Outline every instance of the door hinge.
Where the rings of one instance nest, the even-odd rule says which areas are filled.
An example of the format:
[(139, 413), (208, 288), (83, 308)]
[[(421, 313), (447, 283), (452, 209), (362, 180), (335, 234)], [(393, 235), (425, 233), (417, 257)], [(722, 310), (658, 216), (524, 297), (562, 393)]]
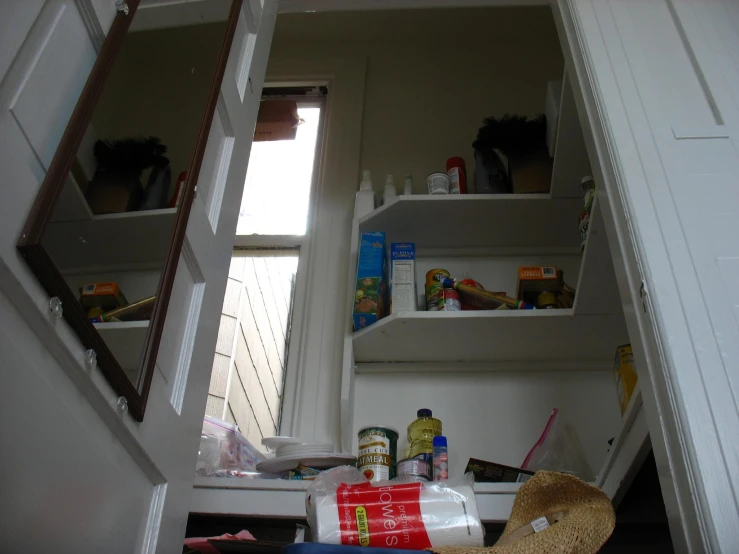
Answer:
[(129, 7), (126, 1), (124, 0), (116, 0), (115, 5), (117, 12), (123, 12), (125, 16), (129, 14)]

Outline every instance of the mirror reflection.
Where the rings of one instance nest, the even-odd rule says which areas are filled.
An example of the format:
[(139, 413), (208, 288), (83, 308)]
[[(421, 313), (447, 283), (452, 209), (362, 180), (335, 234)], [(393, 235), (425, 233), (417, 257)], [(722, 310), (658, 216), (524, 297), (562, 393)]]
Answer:
[(230, 1), (211, 0), (192, 6), (139, 7), (109, 75), (42, 241), (55, 265), (132, 383), (138, 387), (149, 323), (167, 258), (176, 218), (201, 127), (227, 27)]

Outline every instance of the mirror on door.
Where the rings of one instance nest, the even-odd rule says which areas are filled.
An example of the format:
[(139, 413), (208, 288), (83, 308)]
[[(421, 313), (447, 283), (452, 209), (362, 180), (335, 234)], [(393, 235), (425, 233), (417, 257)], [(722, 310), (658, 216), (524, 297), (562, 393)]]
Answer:
[(119, 13), (100, 52), (41, 189), (19, 248), (55, 302), (57, 310), (70, 324), (88, 350), (87, 363), (99, 366), (116, 390), (126, 398), (134, 418), (142, 419), (168, 304), (178, 300), (170, 297), (198, 175), (230, 45), (239, 14), (240, 0), (203, 0), (181, 4), (152, 4), (129, 2), (129, 14)]

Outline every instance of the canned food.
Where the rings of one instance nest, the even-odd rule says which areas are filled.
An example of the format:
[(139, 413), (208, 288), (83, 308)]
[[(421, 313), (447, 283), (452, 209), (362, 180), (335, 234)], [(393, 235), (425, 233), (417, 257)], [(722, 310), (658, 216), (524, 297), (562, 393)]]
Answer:
[(395, 477), (397, 454), (398, 431), (391, 427), (381, 425), (365, 426), (358, 432), (358, 468), (368, 480), (373, 481), (389, 480)]
[(431, 467), (427, 461), (417, 458), (408, 458), (398, 462), (397, 467), (397, 477), (407, 476), (412, 478), (413, 480), (421, 482), (431, 480)]
[(449, 176), (445, 173), (438, 172), (430, 174), (426, 179), (427, 187), (428, 185), (429, 194), (433, 195), (438, 194), (449, 194), (450, 190), (450, 181)]
[(439, 305), (439, 311), (461, 311), (462, 307), (461, 304), (461, 300), (460, 296), (458, 292), (452, 289), (443, 289)]
[(449, 272), (443, 269), (431, 269), (426, 275), (425, 294), (426, 292), (426, 307), (427, 311), (438, 311), (442, 302), (443, 280), (446, 278), (452, 278)]

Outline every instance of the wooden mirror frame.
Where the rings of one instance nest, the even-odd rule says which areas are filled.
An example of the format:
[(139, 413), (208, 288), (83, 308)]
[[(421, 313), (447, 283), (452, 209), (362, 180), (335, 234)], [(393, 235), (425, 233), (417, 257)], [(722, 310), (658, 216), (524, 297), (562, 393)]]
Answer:
[(143, 421), (147, 401), (165, 321), (191, 208), (196, 192), (196, 185), (230, 50), (243, 0), (232, 0), (225, 33), (188, 173), (181, 202), (178, 207), (172, 236), (157, 290), (155, 302), (143, 348), (137, 383), (132, 383), (85, 312), (42, 243), (55, 207), (65, 185), (80, 145), (102, 93), (111, 68), (117, 57), (141, 0), (128, 0), (128, 13), (118, 10), (69, 121), (16, 246), (50, 297), (57, 297), (62, 301), (63, 315), (86, 349), (94, 350), (97, 357), (97, 365), (116, 392), (126, 398), (129, 411), (136, 421)]

